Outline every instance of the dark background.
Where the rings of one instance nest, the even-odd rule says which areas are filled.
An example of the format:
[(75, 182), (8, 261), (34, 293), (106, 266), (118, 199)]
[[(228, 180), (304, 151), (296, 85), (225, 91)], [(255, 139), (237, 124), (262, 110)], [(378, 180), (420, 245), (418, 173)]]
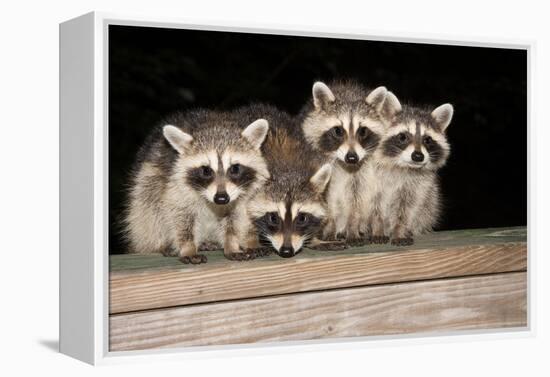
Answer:
[(259, 101), (268, 102), (295, 114), (310, 96), (313, 82), (319, 79), (329, 81), (334, 78), (355, 79), (370, 87), (384, 85), (395, 93), (401, 101), (435, 107), (448, 101), (455, 106), (455, 114), (448, 131), (452, 151), (448, 163), (440, 172), (445, 208), (439, 230), (526, 225), (527, 211), (527, 97), (526, 93), (527, 51), (518, 50), (284, 36), (120, 26), (109, 26), (109, 182), (110, 251), (116, 253), (124, 251), (117, 224), (123, 207), (128, 176), (138, 149), (148, 133), (164, 116), (173, 111), (197, 107), (228, 108)]

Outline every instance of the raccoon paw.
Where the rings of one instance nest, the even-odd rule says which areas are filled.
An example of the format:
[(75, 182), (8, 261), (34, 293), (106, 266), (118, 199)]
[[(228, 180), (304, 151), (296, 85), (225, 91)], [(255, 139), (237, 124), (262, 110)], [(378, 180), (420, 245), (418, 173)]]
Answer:
[(411, 237), (406, 237), (402, 238), (394, 238), (391, 240), (391, 244), (397, 246), (408, 246), (413, 244), (414, 243), (414, 239)]
[(260, 257), (269, 256), (273, 252), (271, 248), (265, 247), (260, 247), (258, 248), (249, 248), (245, 249), (245, 253), (254, 253), (256, 257)]
[(169, 248), (167, 249), (163, 249), (161, 252), (161, 254), (165, 257), (174, 257), (178, 256), (179, 253), (174, 249), (173, 248)]
[(380, 235), (376, 236), (372, 236), (371, 241), (375, 244), (387, 244), (389, 241), (389, 237), (384, 235)]
[(222, 248), (220, 244), (215, 242), (204, 242), (200, 244), (198, 250), (201, 251), (213, 251), (218, 250)]
[(187, 264), (197, 264), (206, 263), (208, 258), (204, 255), (200, 254), (194, 254), (196, 255), (188, 256), (184, 256), (179, 259), (182, 263)]
[(347, 244), (352, 247), (358, 247), (367, 245), (372, 243), (372, 239), (363, 235), (361, 235), (358, 237), (345, 240)]
[(243, 251), (245, 252), (232, 253), (228, 253), (224, 254), (225, 256), (228, 260), (237, 261), (247, 261), (252, 260), (256, 258), (257, 254), (255, 251)]
[(311, 250), (326, 251), (332, 251), (343, 250), (348, 248), (348, 245), (343, 241), (323, 241), (325, 242), (316, 243), (318, 244), (308, 246), (308, 248), (313, 249)]
[(320, 237), (321, 240), (324, 241), (330, 242), (339, 241), (345, 241), (346, 237), (344, 233), (338, 232), (339, 233), (326, 234)]
[(330, 250), (344, 250), (348, 248), (348, 246), (344, 240), (340, 240), (342, 241), (336, 241), (329, 243)]

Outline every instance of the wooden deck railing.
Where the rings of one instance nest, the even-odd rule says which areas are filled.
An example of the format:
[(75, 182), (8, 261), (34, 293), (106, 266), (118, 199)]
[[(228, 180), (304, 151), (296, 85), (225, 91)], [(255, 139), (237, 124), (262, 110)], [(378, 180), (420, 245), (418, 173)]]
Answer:
[(288, 259), (272, 256), (248, 262), (227, 261), (221, 251), (207, 252), (209, 263), (202, 265), (183, 265), (176, 258), (148, 255), (112, 255), (110, 261), (110, 350), (115, 351), (173, 347), (298, 340), (507, 327), (523, 327), (527, 325), (527, 260), (526, 227), (437, 232), (418, 238), (413, 246), (372, 245), (335, 252), (306, 250), (294, 258)]

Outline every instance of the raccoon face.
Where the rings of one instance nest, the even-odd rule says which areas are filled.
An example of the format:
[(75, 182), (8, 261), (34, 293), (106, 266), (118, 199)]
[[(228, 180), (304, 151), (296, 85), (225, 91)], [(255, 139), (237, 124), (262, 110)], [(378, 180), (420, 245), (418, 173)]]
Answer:
[(435, 171), (445, 164), (450, 152), (450, 148), (445, 133), (446, 129), (452, 120), (453, 108), (451, 104), (443, 104), (431, 112), (413, 108), (406, 108), (397, 114), (381, 144), (381, 154), (380, 159), (382, 163), (403, 168)]
[(365, 96), (362, 92), (352, 93), (353, 89), (342, 88), (341, 98), (334, 94), (328, 86), (321, 82), (316, 82), (313, 86), (313, 98), (314, 108), (304, 121), (303, 128), (306, 139), (315, 147), (340, 162), (345, 167), (351, 170), (357, 169), (374, 151), (378, 145), (385, 128), (380, 115), (387, 92), (386, 87), (378, 87)]
[(332, 169), (330, 164), (324, 164), (310, 179), (306, 188), (302, 186), (300, 192), (278, 192), (276, 196), (270, 193), (269, 183), (266, 184), (266, 190), (262, 190), (249, 204), (249, 213), (252, 218), (258, 232), (261, 243), (273, 248), (278, 255), (284, 258), (290, 258), (301, 252), (302, 248), (318, 234), (326, 218), (326, 209), (323, 194), (331, 177)]
[(177, 127), (166, 125), (163, 130), (164, 136), (172, 146), (179, 154), (175, 170), (176, 180), (183, 190), (187, 191), (191, 188), (207, 201), (218, 207), (223, 207), (231, 204), (241, 196), (255, 188), (269, 176), (260, 148), (267, 134), (269, 124), (265, 120), (259, 119), (248, 126), (241, 134), (241, 140), (233, 145), (229, 145), (204, 149), (194, 138)]

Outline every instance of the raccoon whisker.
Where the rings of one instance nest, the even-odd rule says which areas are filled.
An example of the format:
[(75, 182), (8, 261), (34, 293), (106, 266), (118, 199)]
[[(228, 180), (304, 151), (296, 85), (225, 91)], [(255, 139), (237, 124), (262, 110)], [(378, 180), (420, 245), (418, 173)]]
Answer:
[(273, 249), (273, 245), (272, 244), (266, 236), (265, 234), (259, 234), (259, 242), (261, 246), (271, 248)]
[(259, 233), (263, 235), (266, 236), (270, 233), (269, 232), (267, 228), (259, 228), (258, 230), (258, 234)]
[(313, 236), (318, 233), (319, 229), (318, 228), (316, 229), (312, 229), (305, 232), (304, 235)]
[(306, 246), (308, 245), (311, 240), (311, 236), (304, 236), (303, 239), (303, 245)]
[(272, 243), (268, 240), (263, 240), (259, 242), (261, 246), (271, 248), (273, 249), (273, 247)]

